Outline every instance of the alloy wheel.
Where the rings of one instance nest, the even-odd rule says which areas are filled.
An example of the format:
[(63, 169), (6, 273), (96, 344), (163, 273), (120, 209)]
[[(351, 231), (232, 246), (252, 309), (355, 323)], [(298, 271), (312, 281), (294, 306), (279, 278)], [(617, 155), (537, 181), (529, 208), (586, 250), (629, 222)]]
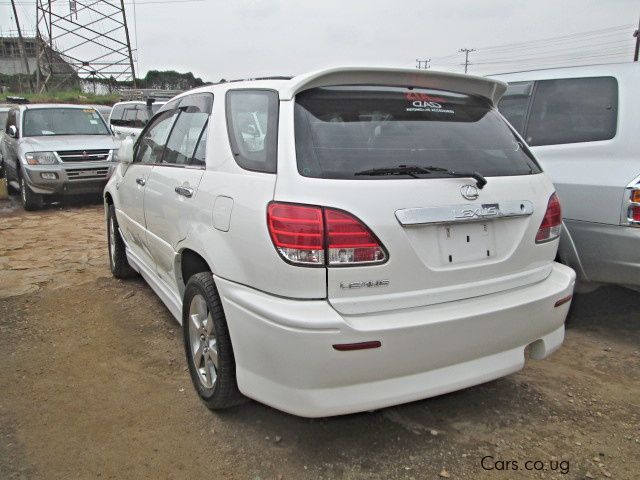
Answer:
[(191, 357), (200, 382), (205, 388), (210, 389), (214, 386), (217, 378), (218, 358), (218, 348), (213, 319), (205, 299), (201, 294), (196, 294), (192, 299), (189, 307), (188, 326), (189, 330), (190, 348)]

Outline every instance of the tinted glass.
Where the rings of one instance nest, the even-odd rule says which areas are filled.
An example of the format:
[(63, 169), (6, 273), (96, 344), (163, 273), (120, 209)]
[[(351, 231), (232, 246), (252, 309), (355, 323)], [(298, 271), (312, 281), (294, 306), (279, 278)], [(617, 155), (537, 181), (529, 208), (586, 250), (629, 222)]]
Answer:
[(538, 81), (526, 132), (526, 140), (531, 146), (540, 145), (561, 144), (607, 140), (615, 137), (617, 125), (618, 91), (616, 79), (609, 77), (594, 77), (571, 79), (548, 80)]
[(226, 105), (227, 123), (230, 142), (235, 159), (241, 167), (250, 170), (272, 173), (276, 173), (277, 155), (277, 140), (278, 98), (277, 93), (272, 91), (246, 90), (232, 90), (227, 93)]
[(8, 133), (9, 126), (16, 126), (17, 128), (17, 110), (10, 110), (6, 121), (6, 127), (5, 131)]
[(533, 87), (533, 82), (519, 82), (509, 84), (508, 88), (499, 103), (499, 109), (502, 114), (520, 134), (524, 136), (524, 124)]
[(143, 128), (149, 120), (149, 109), (144, 105), (135, 105), (125, 105), (117, 111), (118, 116), (112, 115), (111, 118), (111, 125), (132, 128)]
[(125, 108), (125, 104), (115, 104), (113, 108), (110, 115), (110, 119), (113, 124), (114, 119), (115, 120), (122, 120)]
[(169, 139), (162, 163), (182, 165), (189, 164), (194, 154), (196, 147), (198, 141), (209, 116), (207, 112), (200, 111), (195, 107), (188, 107), (184, 109), (180, 108), (180, 113), (172, 130)]
[(137, 145), (135, 158), (135, 162), (148, 164), (159, 162), (162, 158), (167, 138), (177, 114), (177, 110), (171, 110), (163, 113), (156, 117), (153, 124), (144, 132)]
[(194, 165), (203, 166), (205, 165), (205, 161), (207, 138), (208, 124), (205, 124), (201, 137), (199, 140), (191, 163)]
[(0, 128), (5, 129), (7, 124), (8, 111), (0, 111)]
[(41, 109), (29, 109), (24, 111), (23, 118), (23, 131), (22, 136), (26, 137), (39, 136), (62, 135), (111, 135), (102, 118), (95, 109), (91, 108), (82, 109), (76, 108), (43, 108)]
[(298, 169), (303, 176), (338, 179), (367, 179), (402, 178), (402, 176), (386, 177), (354, 176), (356, 172), (376, 168), (396, 167), (402, 165), (443, 168), (461, 171), (476, 171), (488, 176), (520, 175), (540, 172), (539, 168), (526, 149), (517, 139), (502, 117), (484, 100), (466, 95), (443, 91), (389, 87), (334, 87), (308, 90), (296, 96), (295, 117), (295, 134)]

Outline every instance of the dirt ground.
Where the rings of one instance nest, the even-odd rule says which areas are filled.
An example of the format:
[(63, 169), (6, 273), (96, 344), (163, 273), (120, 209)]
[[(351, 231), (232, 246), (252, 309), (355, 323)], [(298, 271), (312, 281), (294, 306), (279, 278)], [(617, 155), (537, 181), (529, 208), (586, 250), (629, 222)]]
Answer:
[(180, 327), (143, 280), (118, 281), (108, 271), (103, 210), (100, 205), (51, 207), (38, 213), (26, 213), (8, 202), (0, 202), (0, 479), (141, 479), (145, 478), (176, 479), (211, 478), (238, 479), (365, 479), (640, 478), (640, 294), (620, 288), (604, 288), (574, 300), (564, 346), (548, 360), (528, 362), (523, 372), (460, 392), (374, 412), (312, 420), (290, 416), (254, 402), (220, 414), (208, 411), (193, 392), (184, 359)]

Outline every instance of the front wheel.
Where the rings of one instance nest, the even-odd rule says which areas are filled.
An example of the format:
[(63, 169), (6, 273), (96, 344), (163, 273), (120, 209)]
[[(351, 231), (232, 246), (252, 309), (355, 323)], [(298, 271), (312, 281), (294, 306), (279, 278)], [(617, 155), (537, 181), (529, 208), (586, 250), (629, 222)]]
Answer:
[(26, 211), (32, 211), (40, 209), (42, 206), (42, 197), (38, 194), (34, 193), (27, 184), (24, 176), (21, 176), (20, 181), (21, 198), (21, 202), (23, 207)]
[(133, 276), (137, 273), (131, 267), (128, 262), (126, 254), (126, 247), (120, 233), (117, 220), (115, 213), (115, 209), (114, 205), (109, 205), (107, 212), (107, 234), (110, 269), (114, 278), (128, 278)]
[(183, 304), (183, 331), (185, 351), (192, 382), (198, 394), (207, 407), (212, 410), (224, 409), (242, 403), (246, 400), (238, 390), (235, 372), (235, 360), (226, 320), (212, 274), (207, 271), (192, 276), (186, 285)]

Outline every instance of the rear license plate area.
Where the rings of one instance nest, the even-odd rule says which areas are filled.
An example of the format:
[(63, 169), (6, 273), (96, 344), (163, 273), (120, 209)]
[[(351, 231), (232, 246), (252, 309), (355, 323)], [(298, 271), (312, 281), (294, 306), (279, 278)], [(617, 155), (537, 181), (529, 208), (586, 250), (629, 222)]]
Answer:
[(452, 225), (443, 225), (439, 227), (438, 237), (440, 250), (440, 259), (443, 265), (448, 265), (479, 261), (490, 258), (495, 256), (495, 238), (491, 222), (473, 222), (464, 224)]

